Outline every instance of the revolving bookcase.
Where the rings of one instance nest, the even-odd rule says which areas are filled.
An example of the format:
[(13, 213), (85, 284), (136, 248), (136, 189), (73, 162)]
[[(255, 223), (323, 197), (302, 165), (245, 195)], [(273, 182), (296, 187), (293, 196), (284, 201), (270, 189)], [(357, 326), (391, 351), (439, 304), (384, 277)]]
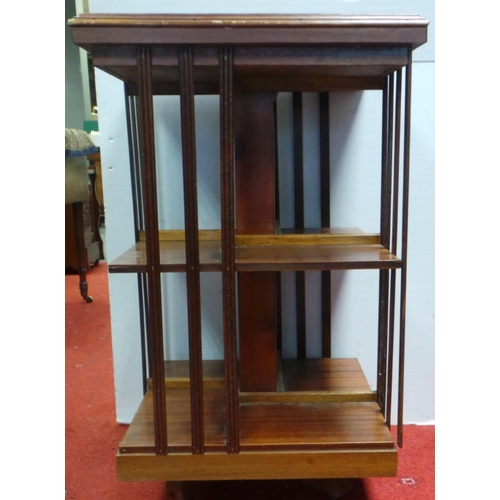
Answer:
[[(110, 273), (137, 273), (148, 357), (144, 398), (119, 448), (117, 456), (118, 478), (125, 481), (164, 480), (168, 482), (228, 479), (299, 479), (352, 478), (396, 475), (398, 450), (390, 433), (393, 377), (397, 382), (398, 445), (402, 442), (409, 175), (412, 50), (426, 42), (428, 22), (418, 16), (178, 15), (83, 15), (69, 21), (75, 43), (91, 53), (94, 65), (125, 82), (137, 244), (109, 265)], [(380, 231), (373, 235), (358, 228), (330, 228), (329, 128), (328, 103), (330, 92), (379, 90), (382, 106)], [(379, 270), (377, 377), (376, 390), (371, 390), (357, 359), (338, 359), (330, 338), (331, 270)], [(153, 102), (154, 95), (180, 95), (185, 230), (159, 230), (158, 203)], [(194, 96), (208, 94), (220, 96), (220, 154), (221, 224), (212, 230), (199, 230)], [(304, 228), (302, 92), (318, 92), (320, 105), (320, 159), (321, 187), (316, 196), (321, 207), (321, 228)], [(279, 92), (293, 92), (295, 227), (281, 228), (276, 149), (276, 97)], [(175, 333), (189, 337), (189, 360), (164, 361), (161, 273), (185, 273), (187, 286), (188, 331)], [(203, 360), (201, 337), (200, 272), (222, 273), (224, 360)], [(305, 271), (321, 271), (322, 359), (308, 359), (305, 329)], [(281, 357), (281, 271), (295, 271), (297, 354), (293, 360)]]

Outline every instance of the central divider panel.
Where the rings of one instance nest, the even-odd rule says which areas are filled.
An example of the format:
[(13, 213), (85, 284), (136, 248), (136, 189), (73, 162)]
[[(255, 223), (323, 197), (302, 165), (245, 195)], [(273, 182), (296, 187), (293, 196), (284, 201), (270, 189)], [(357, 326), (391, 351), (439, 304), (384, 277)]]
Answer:
[[(275, 93), (251, 92), (237, 92), (234, 96), (236, 196), (236, 229), (238, 235), (251, 234), (275, 234), (275, 150), (274, 109)], [(277, 383), (276, 303), (276, 274), (271, 272), (249, 272), (238, 274), (238, 316), (240, 351), (240, 391), (275, 391)]]

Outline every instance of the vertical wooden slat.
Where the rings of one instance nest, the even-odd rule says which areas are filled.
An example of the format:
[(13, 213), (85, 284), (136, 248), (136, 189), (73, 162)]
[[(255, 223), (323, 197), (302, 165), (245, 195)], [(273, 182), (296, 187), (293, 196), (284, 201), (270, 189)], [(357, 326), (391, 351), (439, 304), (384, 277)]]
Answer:
[(382, 190), (381, 197), (381, 244), (388, 249), (390, 244), (391, 200), (392, 164), (393, 146), (393, 139), (394, 119), (393, 115), (394, 109), (394, 74), (388, 76), (386, 85), (383, 92), (383, 100), (385, 107), (383, 111), (383, 118), (384, 122), (383, 131), (383, 135), (385, 135), (385, 146), (382, 150), (383, 165), (381, 186)]
[(145, 229), (145, 223), (143, 191), (143, 183), (140, 151), (139, 142), (138, 108), (138, 97), (133, 95), (133, 101), (134, 105), (132, 108), (132, 123), (134, 123), (135, 131), (136, 150), (137, 172), (138, 215), (139, 227), (140, 231)]
[[(386, 79), (383, 91), (383, 114), (382, 137), (382, 168), (381, 191), (381, 243), (389, 249), (390, 239), (391, 189), (393, 142), (393, 102), (394, 98), (393, 83), (393, 74)], [(377, 401), (385, 418), (386, 396), (386, 374), (387, 352), (388, 317), (389, 271), (382, 269), (379, 273), (379, 309), (378, 352), (377, 393)]]
[(193, 64), (192, 46), (179, 46), (180, 95), (182, 139), (185, 230), (187, 295), (188, 317), (191, 418), (192, 454), (204, 454), (203, 388), (201, 315), (200, 277), (197, 188), (195, 123)]
[[(294, 185), (294, 225), (296, 229), (304, 229), (304, 195), (303, 172), (303, 133), (302, 92), (294, 92), (292, 97), (293, 107), (293, 143)], [(295, 273), (296, 291), (296, 319), (297, 341), (297, 358), (306, 358), (306, 318), (305, 295), (305, 271), (298, 271)]]
[(409, 208), (409, 186), (410, 164), (410, 142), (411, 110), (411, 91), (412, 69), (412, 54), (411, 49), (408, 49), (408, 62), (405, 73), (405, 106), (404, 129), (403, 177), (402, 210), (402, 237), (401, 242), (402, 246), (401, 253), (402, 264), (401, 273), (400, 312), (400, 334), (399, 355), (398, 418), (397, 433), (398, 445), (402, 448), (403, 442), (403, 420), (404, 386), (405, 346), (406, 297), (407, 267), (408, 214)]
[(139, 307), (140, 332), (141, 344), (142, 381), (143, 385), (143, 393), (146, 394), (148, 387), (148, 381), (150, 366), (150, 352), (148, 338), (149, 338), (146, 320), (147, 309), (145, 306), (146, 299), (144, 283), (144, 274), (138, 274), (137, 277), (138, 285)]
[[(142, 186), (140, 174), (139, 149), (137, 133), (137, 99), (129, 93), (128, 86), (126, 86), (125, 98), (126, 100), (126, 116), (129, 152), (132, 193), (132, 198), (134, 218), (134, 226), (136, 242), (139, 238), (139, 232), (144, 229), (143, 207), (141, 190)], [(140, 329), (141, 347), (142, 378), (143, 393), (146, 393), (148, 386), (147, 380), (149, 376), (150, 368), (150, 355), (146, 319), (147, 309), (145, 304), (146, 298), (145, 281), (145, 276), (141, 274), (137, 275), (138, 286)]]
[[(329, 106), (329, 92), (320, 92), (319, 97), (319, 127), (320, 149), (320, 199), (321, 227), (326, 228), (331, 226), (330, 217), (330, 161)], [(322, 357), (327, 358), (331, 357), (331, 271), (321, 271), (321, 302), (322, 334)]]
[(139, 120), (141, 161), (143, 184), (143, 194), (145, 214), (146, 244), (149, 308), (149, 331), (151, 338), (151, 369), (154, 413), (155, 451), (157, 455), (166, 455), (168, 451), (167, 440), (167, 419), (165, 393), (164, 355), (163, 344), (162, 317), (161, 285), (159, 243), (155, 155), (153, 107), (151, 72), (151, 51), (149, 46), (138, 46), (139, 98)]
[[(393, 175), (392, 216), (391, 253), (397, 255), (398, 227), (399, 199), (399, 180), (400, 158), (401, 118), (402, 71), (398, 70), (396, 74), (396, 97), (395, 120), (394, 158)], [(391, 424), (392, 400), (393, 363), (395, 319), (396, 279), (396, 270), (392, 269), (390, 273), (389, 308), (389, 329), (387, 367), (387, 389), (386, 412), (386, 423), (389, 428)]]
[(320, 155), (320, 177), (321, 181), (320, 188), (320, 205), (321, 221), (322, 227), (330, 227), (330, 157), (329, 124), (329, 92), (319, 92), (319, 121)]
[[(274, 126), (275, 164), (275, 218), (279, 227), (281, 227), (280, 216), (280, 194), (279, 171), (278, 140), (278, 122), (277, 99), (277, 95), (274, 100)], [(276, 325), (277, 351), (282, 352), (282, 308), (281, 304), (282, 300), (281, 283), (281, 272), (276, 272)]]
[(389, 273), (388, 269), (379, 271), (380, 278), (379, 285), (379, 321), (378, 344), (378, 359), (377, 396), (377, 401), (385, 419), (386, 416), (386, 374), (387, 352), (388, 315)]
[(136, 108), (137, 102), (134, 96), (129, 95), (127, 90), (126, 95), (126, 116), (129, 151), (129, 157), (131, 168), (132, 199), (134, 216), (134, 226), (136, 242), (139, 238), (139, 231), (144, 230), (143, 208), (141, 190), (142, 185), (140, 173), (139, 148), (137, 133), (137, 112)]
[(294, 92), (292, 97), (293, 115), (293, 154), (294, 176), (294, 220), (296, 229), (304, 229), (304, 201), (303, 178), (303, 121), (302, 96), (302, 92)]
[(234, 190), (234, 150), (233, 115), (233, 47), (223, 45), (220, 49), (220, 136), (221, 158), (221, 226), (223, 304), (224, 326), (224, 348), (225, 370), (227, 429), (227, 453), (232, 454), (239, 453), (239, 411), (237, 363), (236, 322), (236, 310), (235, 241)]

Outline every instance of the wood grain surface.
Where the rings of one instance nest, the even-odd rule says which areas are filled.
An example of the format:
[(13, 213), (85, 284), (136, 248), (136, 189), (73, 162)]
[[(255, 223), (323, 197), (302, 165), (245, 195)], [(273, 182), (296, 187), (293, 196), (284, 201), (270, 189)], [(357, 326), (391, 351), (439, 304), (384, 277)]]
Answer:
[[(375, 449), (393, 447), (393, 442), (378, 406), (374, 401), (376, 394), (370, 389), (357, 359), (284, 359), (282, 365), (283, 392), (240, 393), (240, 450), (291, 450), (352, 448), (357, 449), (368, 447)], [(170, 361), (165, 363), (166, 385), (167, 426), (170, 452), (189, 452), (191, 443), (189, 373), (187, 361)], [(203, 362), (204, 384), (204, 425), (206, 451), (225, 450), (226, 436), (225, 411), (222, 361), (211, 360)], [(148, 390), (133, 421), (120, 445), (120, 453), (152, 453), (154, 449), (154, 436), (152, 394)]]
[[(309, 242), (305, 244), (284, 244), (246, 245), (236, 246), (236, 271), (271, 271), (294, 270), (351, 269), (396, 269), (401, 267), (401, 260), (379, 244), (355, 245), (351, 244), (339, 245), (314, 244)], [(109, 272), (114, 273), (146, 272), (146, 246), (144, 242), (139, 242), (109, 264)], [(160, 272), (184, 272), (186, 267), (185, 244), (181, 241), (160, 241)], [(200, 241), (200, 271), (221, 271), (221, 247), (220, 242), (214, 240)]]

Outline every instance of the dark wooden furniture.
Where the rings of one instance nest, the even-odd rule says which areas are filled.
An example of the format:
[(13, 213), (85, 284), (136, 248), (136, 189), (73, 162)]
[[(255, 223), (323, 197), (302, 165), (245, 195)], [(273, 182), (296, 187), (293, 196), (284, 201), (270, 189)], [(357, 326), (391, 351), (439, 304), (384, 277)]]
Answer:
[[(124, 81), (128, 105), (131, 163), (138, 244), (109, 265), (110, 273), (138, 273), (149, 349), (150, 375), (142, 404), (118, 450), (118, 479), (182, 481), (233, 479), (345, 478), (396, 475), (397, 449), (390, 434), (395, 333), (399, 332), (398, 381), (398, 444), (402, 446), (412, 50), (426, 42), (428, 22), (418, 16), (178, 15), (84, 15), (70, 21), (75, 43), (91, 52), (94, 65)], [(329, 189), (328, 92), (379, 89), (382, 102), (382, 138), (380, 232), (366, 235), (362, 230), (330, 228)], [(372, 392), (356, 359), (333, 359), (335, 345), (331, 345), (329, 271), (339, 269), (380, 270), (377, 389)], [(180, 94), (181, 103), (185, 231), (160, 231), (158, 226), (153, 95)], [(212, 231), (198, 231), (194, 95), (217, 93), (220, 97), (220, 143), (221, 227)], [(320, 92), (321, 173), (321, 229), (304, 228), (301, 92)], [(279, 224), (275, 132), (275, 98), (279, 91), (293, 92), (294, 141), (295, 228), (282, 229)], [(164, 361), (161, 273), (186, 272), (189, 326), (189, 361)], [(224, 360), (204, 361), (201, 347), (200, 272), (221, 272), (223, 282)], [(322, 270), (323, 359), (307, 359), (307, 339), (305, 334), (304, 271)], [(281, 359), (279, 271), (296, 271), (297, 359)], [(400, 278), (400, 321), (396, 326), (396, 278)]]
[[(104, 226), (105, 222), (105, 212), (104, 195), (102, 177), (102, 169), (100, 151), (91, 154), (87, 157), (90, 163), (89, 170), (89, 175), (91, 179), (93, 194), (93, 206), (94, 212), (93, 216), (97, 218), (97, 226), (100, 227)], [(98, 239), (101, 243), (102, 246), (102, 239)]]
[[(97, 265), (99, 261), (104, 259), (104, 250), (99, 228), (100, 206), (96, 193), (96, 170), (94, 166), (88, 168), (89, 185), (88, 194), (85, 200), (65, 204), (65, 273), (78, 273), (80, 280), (79, 286), (82, 297), (86, 302), (92, 302), (92, 297), (88, 295), (88, 285), (86, 275), (92, 265)], [(99, 152), (90, 154), (86, 159), (93, 160), (100, 157)]]

